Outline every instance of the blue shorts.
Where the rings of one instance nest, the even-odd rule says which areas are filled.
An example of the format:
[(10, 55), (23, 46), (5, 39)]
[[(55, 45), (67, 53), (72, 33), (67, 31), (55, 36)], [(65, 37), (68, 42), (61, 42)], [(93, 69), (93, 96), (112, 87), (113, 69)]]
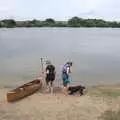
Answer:
[(72, 81), (69, 76), (70, 75), (65, 74), (67, 73), (62, 73), (63, 84), (64, 83), (71, 83)]

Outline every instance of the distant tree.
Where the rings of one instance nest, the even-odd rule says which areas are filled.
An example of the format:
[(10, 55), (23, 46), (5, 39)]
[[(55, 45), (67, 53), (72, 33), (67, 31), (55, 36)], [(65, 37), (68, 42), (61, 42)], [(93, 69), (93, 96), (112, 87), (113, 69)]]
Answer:
[(110, 23), (110, 27), (117, 28), (115, 27), (120, 27), (120, 23), (119, 23), (115, 21), (114, 21)]
[(68, 26), (67, 22), (60, 21), (56, 21), (55, 26), (56, 27), (68, 27)]
[(74, 17), (73, 17), (69, 19), (67, 20), (69, 21), (55, 21), (54, 19), (50, 18), (45, 19), (44, 21), (36, 20), (36, 19), (25, 21), (16, 21), (12, 19), (5, 19), (0, 21), (0, 27), (11, 27), (9, 28), (16, 27), (112, 27), (117, 28), (119, 27), (120, 29), (120, 22), (112, 21), (114, 22), (107, 21), (100, 19), (86, 19), (80, 18), (76, 16)]
[(1, 20), (0, 22), (0, 29), (2, 27)]
[(49, 18), (44, 21), (50, 24), (55, 24), (55, 20), (51, 18)]
[(30, 22), (35, 26), (33, 27), (42, 27), (43, 25), (43, 21), (37, 20), (35, 19)]
[(16, 25), (16, 24), (15, 20), (11, 19), (6, 19), (2, 20), (3, 27), (15, 27)]
[(39, 20), (34, 19), (30, 22), (33, 24), (36, 24), (40, 22)]
[(85, 19), (87, 20), (83, 20), (85, 21), (84, 26), (85, 27), (95, 27), (96, 25), (92, 19)]
[(68, 20), (68, 25), (74, 27), (80, 27), (80, 18), (75, 16), (76, 17), (72, 17), (72, 18)]
[(34, 23), (33, 25), (32, 21), (29, 20), (24, 22), (26, 28), (27, 27), (34, 27)]

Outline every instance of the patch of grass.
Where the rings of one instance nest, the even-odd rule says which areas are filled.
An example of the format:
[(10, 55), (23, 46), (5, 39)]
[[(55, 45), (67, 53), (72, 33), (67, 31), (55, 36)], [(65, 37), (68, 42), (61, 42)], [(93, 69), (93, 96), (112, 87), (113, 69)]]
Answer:
[(105, 96), (113, 97), (117, 97), (120, 96), (120, 91), (104, 91), (100, 93), (103, 94)]
[(120, 109), (116, 112), (117, 111), (108, 110), (103, 113), (98, 119), (101, 120), (120, 120)]
[(95, 87), (97, 88), (89, 88), (88, 90), (88, 94), (91, 96), (104, 97), (119, 97), (120, 95), (120, 89), (106, 89), (102, 88), (102, 89), (98, 87), (99, 88)]

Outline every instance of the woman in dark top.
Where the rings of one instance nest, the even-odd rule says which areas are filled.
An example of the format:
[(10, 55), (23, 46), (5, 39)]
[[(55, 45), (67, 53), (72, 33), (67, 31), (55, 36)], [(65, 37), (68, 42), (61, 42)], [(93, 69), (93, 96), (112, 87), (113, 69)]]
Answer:
[(56, 74), (55, 70), (55, 66), (50, 63), (52, 62), (48, 61), (45, 63), (47, 64), (45, 72), (46, 74), (46, 79), (45, 77), (47, 88), (49, 88), (50, 92), (53, 93), (53, 82), (55, 79), (55, 74)]

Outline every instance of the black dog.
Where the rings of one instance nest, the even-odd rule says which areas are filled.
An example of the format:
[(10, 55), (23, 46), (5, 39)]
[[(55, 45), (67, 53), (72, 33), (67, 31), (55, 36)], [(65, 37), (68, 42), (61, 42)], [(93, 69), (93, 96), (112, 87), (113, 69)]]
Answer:
[(85, 88), (86, 87), (80, 85), (78, 86), (72, 86), (68, 88), (68, 92), (70, 92), (67, 94), (72, 95), (77, 92), (79, 91), (81, 97), (82, 94), (83, 96), (83, 92)]

